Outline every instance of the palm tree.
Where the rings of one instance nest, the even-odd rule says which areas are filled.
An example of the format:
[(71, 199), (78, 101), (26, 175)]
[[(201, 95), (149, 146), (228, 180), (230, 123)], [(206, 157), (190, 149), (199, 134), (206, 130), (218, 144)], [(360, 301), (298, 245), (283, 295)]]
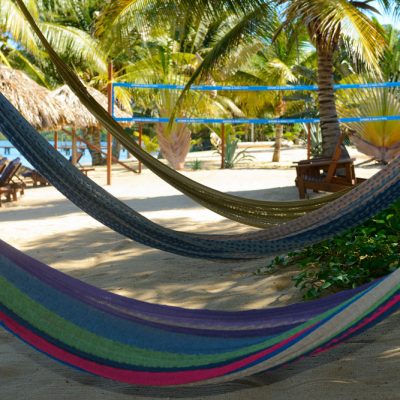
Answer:
[[(306, 39), (305, 32), (299, 27), (291, 26), (281, 33), (271, 45), (265, 46), (258, 52), (256, 56), (250, 58), (246, 66), (238, 71), (232, 79), (235, 84), (269, 86), (283, 86), (297, 83), (298, 79), (295, 72), (303, 61), (307, 59), (310, 51), (306, 51)], [(235, 98), (240, 107), (253, 115), (262, 116), (266, 113), (276, 118), (280, 118), (286, 113), (288, 106), (287, 97), (283, 91), (271, 92), (239, 92)], [(275, 127), (275, 143), (272, 161), (279, 162), (280, 158), (280, 151), (284, 128), (282, 124), (277, 124)], [(297, 107), (296, 112), (300, 112)]]
[[(9, 67), (24, 69), (26, 73), (30, 75), (36, 81), (44, 86), (49, 87), (44, 73), (27, 56), (25, 49), (32, 55), (37, 57), (41, 55), (39, 46), (36, 40), (36, 37), (29, 24), (27, 24), (23, 14), (17, 5), (11, 0), (0, 0), (0, 63), (4, 64)], [(26, 5), (32, 15), (37, 17), (39, 12), (36, 0), (26, 1)]]
[[(400, 125), (399, 121), (373, 121), (375, 122), (352, 123), (347, 125), (352, 133), (351, 139), (358, 149), (378, 161), (384, 163), (388, 162), (400, 153)], [(341, 117), (387, 116), (400, 115), (400, 104), (397, 88), (388, 89), (383, 88), (378, 89), (341, 91), (338, 94), (338, 110)], [(382, 27), (377, 21), (374, 21), (378, 28), (386, 36), (388, 45), (380, 62), (383, 81), (397, 81), (399, 76), (400, 68), (399, 64), (400, 58), (400, 45), (399, 32), (390, 25)], [(355, 82), (353, 78), (350, 82)]]
[(383, 27), (376, 20), (375, 22), (379, 29), (381, 29), (386, 38), (387, 42), (387, 46), (380, 64), (382, 75), (383, 81), (397, 81), (400, 76), (400, 31), (396, 29), (391, 25), (387, 25)]
[[(186, 70), (191, 68), (198, 62), (194, 54), (176, 52), (175, 50), (178, 46), (176, 42), (167, 39), (164, 44), (159, 43), (148, 48), (142, 59), (127, 66), (124, 70), (124, 74), (119, 75), (117, 79), (139, 83), (155, 83), (184, 84), (187, 79)], [(165, 157), (173, 168), (179, 170), (183, 169), (185, 160), (190, 148), (191, 136), (191, 131), (187, 124), (180, 124), (174, 123), (169, 131), (168, 126), (162, 123), (156, 123), (156, 130), (158, 141), (162, 155)], [(172, 111), (179, 96), (179, 91), (173, 90), (158, 90), (149, 92), (141, 90), (137, 90), (132, 93), (132, 100), (136, 106), (144, 111), (150, 112), (154, 116), (162, 118), (168, 117)], [(188, 117), (187, 112), (191, 111), (190, 102), (186, 103), (186, 112), (180, 116), (184, 117)], [(191, 96), (191, 102), (197, 103), (197, 101)]]
[[(351, 134), (351, 139), (358, 149), (358, 150), (380, 162), (387, 163), (400, 154), (400, 125), (399, 121), (387, 120), (389, 121), (381, 121), (349, 123), (347, 125)], [(350, 91), (345, 94), (341, 94), (338, 100), (338, 109), (341, 117), (392, 116), (400, 114), (400, 103), (396, 89), (372, 89), (363, 91)]]
[[(341, 46), (349, 48), (354, 58), (362, 61), (369, 70), (379, 76), (379, 59), (385, 47), (385, 39), (369, 18), (362, 11), (379, 12), (370, 5), (370, 1), (318, 0), (283, 0), (278, 2), (280, 6), (285, 6), (286, 21), (297, 21), (304, 24), (308, 30), (310, 38), (315, 46), (318, 57), (318, 93), (322, 135), (323, 154), (328, 156), (332, 154), (340, 134), (340, 130), (336, 108), (333, 84), (333, 70), (336, 53)], [(395, 3), (399, 7), (400, 2), (386, 1), (379, 2), (388, 9)]]
[[(219, 41), (221, 35), (230, 30), (236, 24), (235, 17), (226, 10), (221, 10), (221, 14), (209, 16), (207, 7), (197, 7), (198, 12), (194, 14), (189, 10), (179, 10), (176, 3), (167, 1), (159, 5), (157, 11), (140, 2), (132, 2), (124, 8), (117, 9), (117, 4), (113, 3), (101, 14), (97, 27), (97, 33), (101, 37), (111, 32), (120, 32), (121, 40), (126, 42), (130, 38), (125, 36), (131, 26), (136, 24), (143, 39), (144, 48), (141, 59), (127, 66), (124, 73), (117, 78), (135, 82), (152, 83), (186, 84), (192, 73), (207, 55), (214, 43)], [(162, 153), (175, 169), (182, 169), (190, 144), (190, 131), (186, 124), (172, 124), (168, 125), (157, 124), (156, 128), (158, 139)], [(202, 94), (191, 92), (182, 104), (178, 115), (188, 117), (189, 113), (201, 115), (214, 114), (218, 108), (225, 118), (230, 111), (235, 114), (239, 111), (229, 99), (215, 92), (210, 94)], [(148, 109), (151, 102), (155, 102), (156, 115), (162, 117), (169, 117), (173, 114), (180, 93), (176, 91), (161, 91), (143, 100), (142, 108)], [(229, 67), (223, 72), (217, 70), (215, 76), (208, 74), (204, 77), (204, 81), (212, 85), (229, 72)], [(178, 13), (179, 17), (167, 18), (170, 13)], [(231, 67), (234, 60), (230, 60), (224, 64)], [(238, 50), (237, 55), (243, 56), (243, 52)], [(140, 10), (136, 9), (138, 5), (144, 6)], [(152, 20), (152, 24), (147, 24), (148, 20)], [(136, 97), (136, 103), (141, 99)], [(111, 17), (114, 11), (115, 17)]]

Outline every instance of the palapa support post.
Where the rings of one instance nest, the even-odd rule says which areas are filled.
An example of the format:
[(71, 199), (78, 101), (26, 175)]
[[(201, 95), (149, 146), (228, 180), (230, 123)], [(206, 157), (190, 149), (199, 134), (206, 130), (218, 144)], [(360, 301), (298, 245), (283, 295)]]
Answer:
[(58, 150), (58, 131), (54, 131), (53, 134), (54, 132), (54, 149), (57, 150)]
[[(142, 123), (139, 123), (139, 134), (138, 143), (140, 148), (142, 147), (143, 131), (143, 127)], [(141, 174), (142, 170), (142, 163), (139, 159), (138, 166), (138, 173)]]
[(74, 127), (72, 130), (72, 144), (71, 153), (72, 151), (71, 160), (73, 165), (75, 166), (77, 163), (77, 144), (76, 131)]
[(309, 122), (307, 125), (307, 159), (310, 160), (311, 158), (311, 125)]
[(221, 169), (224, 169), (225, 167), (225, 126), (222, 122), (221, 127)]
[[(108, 103), (108, 112), (112, 117), (113, 111), (113, 92), (112, 94), (113, 89), (112, 85), (113, 75), (113, 64), (110, 62), (108, 65), (108, 83), (107, 87)], [(111, 185), (111, 179), (112, 159), (112, 137), (110, 132), (107, 132), (107, 185)]]

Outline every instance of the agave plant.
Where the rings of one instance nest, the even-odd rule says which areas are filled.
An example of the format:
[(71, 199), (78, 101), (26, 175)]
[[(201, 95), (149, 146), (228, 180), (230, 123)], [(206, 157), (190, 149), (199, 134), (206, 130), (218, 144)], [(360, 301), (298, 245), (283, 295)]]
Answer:
[[(351, 139), (358, 149), (358, 150), (382, 163), (387, 163), (400, 153), (400, 121), (373, 121), (375, 122), (349, 123), (347, 125), (353, 133)], [(375, 116), (396, 116), (400, 115), (400, 100), (397, 94), (391, 90), (383, 89), (374, 89), (376, 90), (361, 91), (348, 93), (347, 96), (352, 96), (352, 101), (346, 100), (347, 106), (342, 105), (338, 107), (341, 116), (346, 117), (352, 116), (356, 117)]]
[[(235, 127), (231, 125), (227, 125), (225, 128), (225, 143), (224, 164), (224, 168), (234, 168), (236, 164), (241, 161), (252, 160), (255, 158), (252, 155), (248, 154), (247, 149), (244, 149), (238, 152), (238, 144), (241, 140), (237, 136), (243, 136), (246, 132), (239, 126)], [(220, 126), (216, 126), (212, 128), (216, 131), (217, 138), (220, 138), (222, 134), (222, 130)], [(221, 142), (218, 142), (215, 146), (219, 154), (222, 154)]]

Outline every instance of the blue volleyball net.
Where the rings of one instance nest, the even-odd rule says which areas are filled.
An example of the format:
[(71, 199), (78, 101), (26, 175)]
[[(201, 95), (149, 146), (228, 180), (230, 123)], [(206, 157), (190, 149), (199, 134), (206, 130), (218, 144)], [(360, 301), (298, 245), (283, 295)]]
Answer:
[[(175, 118), (175, 122), (189, 124), (231, 124), (235, 125), (242, 124), (282, 124), (286, 125), (295, 124), (301, 124), (320, 123), (319, 118), (198, 118), (195, 117), (191, 118)], [(122, 118), (116, 117), (114, 110), (115, 100), (115, 88), (120, 87), (130, 89), (174, 90), (182, 90), (186, 87), (184, 85), (164, 84), (151, 84), (120, 82), (114, 82), (112, 85), (112, 115), (115, 120), (119, 122), (146, 123), (169, 123), (169, 118), (133, 116), (129, 118)], [(189, 90), (202, 92), (211, 91), (255, 91), (259, 92), (264, 91), (311, 91), (316, 92), (319, 86), (311, 85), (267, 86), (250, 86), (192, 85)], [(334, 85), (334, 90), (367, 89), (388, 89), (400, 87), (400, 82), (381, 82), (379, 83), (351, 84), (340, 84)], [(400, 115), (392, 115), (388, 116), (373, 116), (340, 118), (338, 122), (345, 123), (355, 123), (387, 121), (396, 121), (400, 120)]]

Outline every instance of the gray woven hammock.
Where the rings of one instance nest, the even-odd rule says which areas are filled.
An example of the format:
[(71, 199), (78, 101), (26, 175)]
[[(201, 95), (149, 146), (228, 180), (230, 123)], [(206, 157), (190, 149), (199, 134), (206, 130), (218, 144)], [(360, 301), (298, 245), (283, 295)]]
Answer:
[[(42, 138), (4, 97), (0, 95), (0, 129), (23, 155), (57, 188), (68, 198), (83, 210), (112, 229), (134, 240), (155, 248), (187, 256), (212, 259), (249, 259), (287, 252), (330, 237), (360, 223), (388, 206), (400, 196), (400, 185), (398, 173), (400, 158), (395, 160), (381, 172), (366, 182), (332, 202), (328, 206), (312, 211), (289, 222), (266, 230), (236, 235), (216, 235), (185, 233), (165, 228), (146, 219), (84, 176)], [(59, 72), (89, 110), (136, 156), (160, 176), (200, 203), (224, 215), (229, 211), (237, 218), (229, 217), (238, 220), (249, 218), (238, 212), (240, 202), (233, 196), (228, 196), (193, 182), (162, 164), (131, 142), (122, 129), (90, 95), (71, 70), (59, 58), (44, 37), (21, 1), (16, 0), (48, 51)], [(276, 206), (275, 216), (282, 217), (285, 207), (293, 211), (292, 203), (287, 203), (283, 206)], [(263, 217), (255, 211), (260, 209), (255, 206), (250, 217), (255, 223)], [(224, 212), (218, 209), (223, 203), (226, 207)], [(263, 215), (275, 212), (272, 205), (270, 210)], [(232, 199), (231, 203), (226, 199)]]
[(43, 138), (36, 131), (19, 113), (4, 96), (0, 94), (0, 129), (33, 166), (51, 182), (55, 187), (80, 208), (110, 228), (132, 239), (149, 246), (181, 255), (211, 259), (251, 259), (290, 251), (332, 236), (360, 223), (388, 206), (400, 196), (400, 186), (399, 173), (400, 158), (396, 159), (378, 174), (328, 205), (289, 222), (268, 229), (243, 234), (225, 235), (195, 234), (175, 231), (153, 223), (117, 199), (85, 176), (60, 154)]
[(243, 198), (218, 191), (203, 185), (188, 178), (170, 168), (141, 149), (121, 127), (89, 93), (76, 75), (59, 57), (45, 38), (22, 2), (17, 1), (28, 21), (39, 37), (60, 75), (81, 101), (87, 108), (116, 139), (132, 154), (157, 175), (183, 193), (205, 207), (229, 219), (256, 227), (265, 228), (294, 219), (316, 209), (341, 196), (343, 193), (336, 193), (320, 198), (309, 200), (282, 202), (264, 201)]

